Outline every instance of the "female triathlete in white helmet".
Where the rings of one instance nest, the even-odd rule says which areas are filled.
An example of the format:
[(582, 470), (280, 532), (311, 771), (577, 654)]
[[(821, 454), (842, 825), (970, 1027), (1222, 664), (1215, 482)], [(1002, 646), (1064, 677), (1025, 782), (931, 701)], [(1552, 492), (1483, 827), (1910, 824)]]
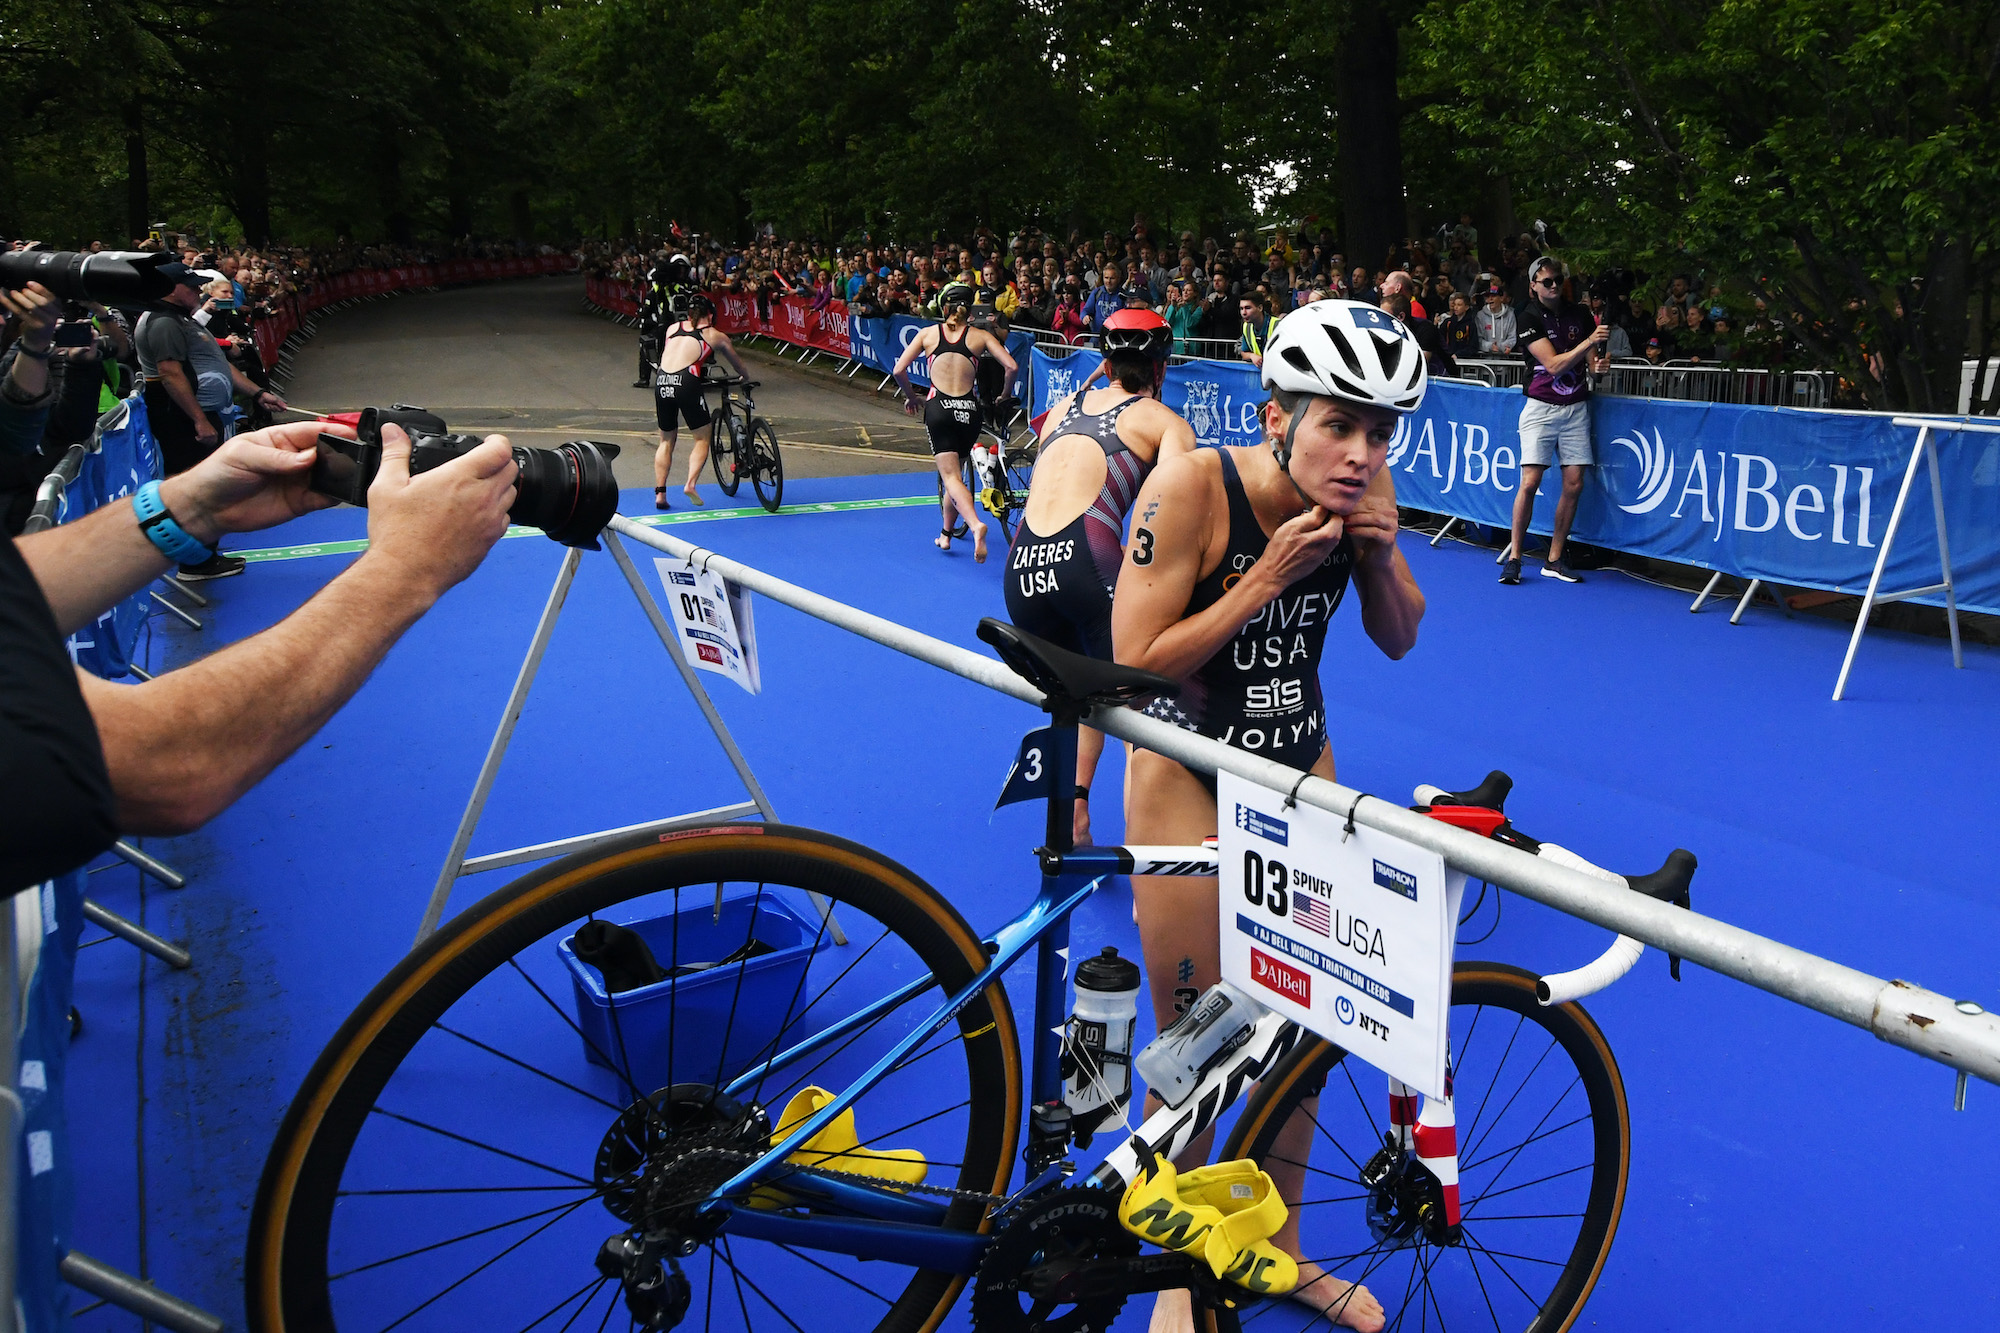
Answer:
[[(1112, 608), (1116, 660), (1182, 680), (1179, 698), (1155, 700), (1148, 713), (1289, 766), (1334, 778), (1319, 669), (1326, 628), (1352, 582), (1359, 596), (1363, 629), (1387, 656), (1400, 659), (1415, 643), (1425, 600), (1396, 545), (1397, 515), (1392, 476), (1383, 466), (1400, 417), (1419, 408), (1428, 385), (1423, 352), (1406, 328), (1386, 312), (1357, 302), (1327, 299), (1300, 308), (1282, 319), (1265, 349), (1261, 381), (1272, 394), (1262, 413), (1262, 444), (1195, 451), (1160, 462), (1140, 494)], [(1162, 1029), (1219, 975), (1217, 889), (1214, 880), (1134, 877), (1135, 905), (1156, 1019)], [(1142, 749), (1129, 759), (1126, 842), (1190, 846), (1218, 832), (1213, 778)], [(1365, 1290), (1303, 1261), (1295, 1295), (1345, 1326), (1372, 1331), (1383, 1326), (1383, 1307)], [(1189, 1328), (1186, 1292), (1169, 1292), (1155, 1309), (1154, 1330)], [(1299, 1201), (1303, 1170), (1281, 1169), (1279, 1153), (1270, 1171), (1287, 1201)], [(1298, 1255), (1295, 1211), (1274, 1241)], [(1207, 1160), (1206, 1137), (1186, 1153), (1188, 1165)]]

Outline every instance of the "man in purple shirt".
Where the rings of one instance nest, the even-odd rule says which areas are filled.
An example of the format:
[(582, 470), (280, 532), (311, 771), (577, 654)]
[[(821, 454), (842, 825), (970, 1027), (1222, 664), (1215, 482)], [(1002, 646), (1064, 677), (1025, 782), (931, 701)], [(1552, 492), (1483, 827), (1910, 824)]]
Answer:
[(1531, 298), (1518, 316), (1518, 343), (1530, 372), (1520, 419), (1520, 482), (1513, 507), (1511, 543), (1499, 582), (1515, 586), (1520, 580), (1522, 552), (1536, 492), (1551, 462), (1562, 465), (1562, 486), (1542, 575), (1575, 584), (1582, 581), (1561, 558), (1582, 488), (1584, 468), (1594, 464), (1590, 427), (1588, 371), (1603, 370), (1608, 328), (1598, 325), (1587, 307), (1563, 299), (1561, 263), (1545, 255), (1531, 263), (1527, 274)]

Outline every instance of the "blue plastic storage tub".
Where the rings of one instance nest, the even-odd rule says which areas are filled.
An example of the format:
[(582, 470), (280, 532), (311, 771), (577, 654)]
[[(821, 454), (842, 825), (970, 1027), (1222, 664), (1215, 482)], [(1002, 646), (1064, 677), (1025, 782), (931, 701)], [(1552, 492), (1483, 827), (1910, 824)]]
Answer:
[[(717, 967), (616, 994), (616, 1024), (599, 970), (577, 959), (567, 938), (558, 943), (559, 955), (571, 974), (585, 1057), (590, 1063), (616, 1070), (621, 1047), (635, 1083), (648, 1093), (675, 1082), (722, 1083), (769, 1055), (815, 949), (831, 943), (812, 918), (801, 917), (769, 891), (725, 897), (718, 920), (712, 899), (664, 916), (618, 922), (639, 934), (665, 968), (677, 952), (683, 965), (725, 958), (743, 948), (754, 927), (754, 937), (774, 950), (739, 966)], [(788, 1035), (786, 1045), (808, 1034), (796, 1032)]]

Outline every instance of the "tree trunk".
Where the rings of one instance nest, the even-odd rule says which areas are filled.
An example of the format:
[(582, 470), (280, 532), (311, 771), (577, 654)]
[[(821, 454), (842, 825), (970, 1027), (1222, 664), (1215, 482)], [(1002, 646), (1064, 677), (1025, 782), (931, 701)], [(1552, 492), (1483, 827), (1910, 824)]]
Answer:
[(528, 194), (525, 189), (515, 189), (510, 196), (510, 207), (515, 238), (522, 241), (532, 240), (533, 232), (532, 220)]
[(247, 243), (253, 246), (264, 246), (271, 238), (271, 205), (268, 163), (268, 131), (260, 127), (240, 129), (241, 147), (235, 178), (235, 209)]
[(1933, 243), (1922, 289), (1903, 288), (1903, 352), (1898, 365), (1908, 407), (1917, 412), (1956, 413), (1968, 338), (1970, 267), (1970, 248), (1961, 240), (1938, 237)]
[(1347, 259), (1373, 270), (1381, 265), (1390, 247), (1405, 234), (1405, 193), (1400, 138), (1401, 109), (1397, 91), (1398, 49), (1397, 25), (1388, 0), (1352, 0), (1346, 32), (1340, 43), (1337, 114), (1337, 141)]
[(412, 235), (411, 220), (405, 207), (402, 174), (402, 152), (398, 127), (385, 123), (378, 126), (374, 155), (374, 170), (384, 229), (389, 240), (398, 244), (408, 244)]
[(143, 107), (139, 98), (135, 96), (124, 105), (123, 112), (126, 135), (127, 182), (126, 187), (127, 237), (135, 240), (148, 236), (151, 222), (148, 160), (143, 121)]

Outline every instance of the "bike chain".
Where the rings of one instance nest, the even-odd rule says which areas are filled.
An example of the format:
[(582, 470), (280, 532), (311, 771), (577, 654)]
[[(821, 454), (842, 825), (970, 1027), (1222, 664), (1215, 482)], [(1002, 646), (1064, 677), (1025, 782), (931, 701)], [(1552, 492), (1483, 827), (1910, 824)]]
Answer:
[[(790, 1172), (821, 1176), (836, 1181), (866, 1184), (898, 1192), (915, 1192), (995, 1206), (1007, 1203), (1012, 1196), (997, 1195), (948, 1187), (900, 1181), (801, 1165), (790, 1164)], [(678, 1156), (665, 1166), (670, 1170), (693, 1158), (704, 1156), (719, 1156), (742, 1162), (758, 1161), (763, 1154), (718, 1147), (703, 1147), (690, 1150)], [(776, 1182), (767, 1182), (771, 1188), (782, 1189), (782, 1185)]]

